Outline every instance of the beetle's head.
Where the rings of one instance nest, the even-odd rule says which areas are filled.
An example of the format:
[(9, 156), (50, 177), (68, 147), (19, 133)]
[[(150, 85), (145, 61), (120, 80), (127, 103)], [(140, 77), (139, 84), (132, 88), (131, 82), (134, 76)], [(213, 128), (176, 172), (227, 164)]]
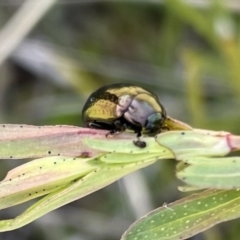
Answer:
[(158, 112), (149, 116), (147, 119), (145, 127), (145, 133), (151, 136), (153, 136), (161, 132), (162, 125), (166, 117), (165, 114)]

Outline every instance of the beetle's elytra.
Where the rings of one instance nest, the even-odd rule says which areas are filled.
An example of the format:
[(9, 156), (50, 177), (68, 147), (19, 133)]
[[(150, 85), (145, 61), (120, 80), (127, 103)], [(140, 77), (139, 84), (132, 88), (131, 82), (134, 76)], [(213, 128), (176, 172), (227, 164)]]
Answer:
[(140, 148), (146, 147), (146, 143), (139, 140), (142, 132), (150, 136), (153, 136), (161, 132), (161, 130), (163, 123), (166, 118), (166, 111), (158, 99), (158, 97), (153, 93), (144, 88), (135, 85), (118, 83), (119, 84), (113, 84), (101, 87), (90, 95), (85, 104), (82, 111), (83, 121), (88, 127), (93, 128), (109, 130), (109, 134), (115, 134), (123, 131), (127, 129), (133, 130), (137, 135), (138, 140), (133, 143)]

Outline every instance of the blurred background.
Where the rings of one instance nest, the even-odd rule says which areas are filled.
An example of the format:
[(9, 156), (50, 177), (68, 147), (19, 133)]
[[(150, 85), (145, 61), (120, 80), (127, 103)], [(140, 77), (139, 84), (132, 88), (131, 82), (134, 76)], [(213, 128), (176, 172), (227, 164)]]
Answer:
[[(155, 92), (166, 109), (168, 114), (197, 128), (231, 131), (239, 135), (240, 103), (240, 1), (180, 0), (163, 1), (159, 0), (112, 1), (88, 0), (0, 0), (0, 123), (43, 125), (53, 125), (64, 124), (82, 126), (81, 117), (82, 106), (91, 92), (102, 85), (120, 82), (125, 82), (143, 86)], [(182, 184), (174, 177), (175, 161), (164, 161), (132, 174), (117, 182), (97, 192), (54, 211), (22, 228), (11, 232), (0, 233), (0, 240), (118, 240), (131, 223), (151, 210), (188, 195), (178, 191), (176, 187)], [(196, 240), (236, 240), (240, 234), (239, 219), (221, 224), (190, 239)], [(0, 219), (14, 218), (28, 206), (24, 205), (0, 211)], [(7, 172), (22, 161), (2, 161), (0, 163), (0, 179), (3, 179)]]

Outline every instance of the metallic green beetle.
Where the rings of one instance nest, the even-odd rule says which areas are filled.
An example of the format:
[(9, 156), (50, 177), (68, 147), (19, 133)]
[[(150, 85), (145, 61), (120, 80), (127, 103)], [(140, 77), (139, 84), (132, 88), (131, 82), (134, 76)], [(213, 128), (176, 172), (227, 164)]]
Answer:
[(121, 83), (113, 84), (101, 87), (90, 95), (83, 108), (82, 112), (83, 122), (86, 123), (87, 127), (99, 129), (104, 129), (109, 130), (109, 134), (115, 134), (126, 130), (127, 129), (133, 130), (137, 135), (138, 140), (133, 143), (140, 148), (146, 147), (146, 143), (139, 140), (142, 133), (153, 136), (161, 132), (161, 130), (163, 123), (166, 118), (166, 111), (155, 94), (141, 87), (129, 84)]

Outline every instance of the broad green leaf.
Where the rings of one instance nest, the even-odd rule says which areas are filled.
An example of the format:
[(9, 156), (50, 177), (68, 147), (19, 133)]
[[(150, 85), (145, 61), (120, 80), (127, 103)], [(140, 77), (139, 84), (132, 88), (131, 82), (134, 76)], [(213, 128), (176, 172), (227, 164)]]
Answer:
[(218, 223), (240, 217), (240, 192), (238, 188), (237, 190), (209, 190), (187, 197), (163, 207), (157, 209), (138, 220), (125, 232), (121, 239), (122, 240), (143, 240), (147, 239), (156, 240), (173, 240), (186, 239), (200, 232), (209, 228)]

